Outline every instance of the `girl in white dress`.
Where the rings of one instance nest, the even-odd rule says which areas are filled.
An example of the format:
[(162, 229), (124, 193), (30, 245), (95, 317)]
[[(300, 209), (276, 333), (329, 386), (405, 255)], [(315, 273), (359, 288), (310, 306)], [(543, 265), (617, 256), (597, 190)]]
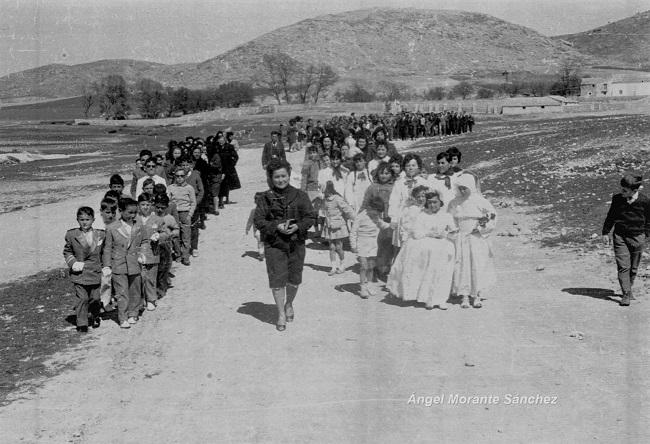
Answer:
[(438, 193), (429, 191), (426, 195), (426, 203), (424, 208), (415, 207), (413, 217), (405, 225), (409, 240), (405, 242), (393, 265), (387, 281), (387, 287), (391, 294), (405, 301), (415, 301), (424, 303), (428, 310), (438, 306), (442, 311), (448, 308), (447, 301), (450, 293), (454, 268), (455, 249), (453, 241), (449, 238), (457, 231), (453, 218), (447, 211), (441, 210), (443, 203)]
[(366, 191), (372, 182), (372, 178), (366, 164), (366, 160), (362, 154), (358, 154), (353, 157), (354, 164), (354, 168), (348, 175), (346, 179), (345, 188), (343, 196), (347, 203), (354, 209), (355, 213), (361, 208)]
[(482, 307), (481, 298), (482, 294), (492, 286), (496, 281), (491, 244), (489, 236), (496, 226), (496, 212), (494, 208), (476, 189), (475, 176), (467, 174), (460, 174), (455, 181), (458, 191), (458, 196), (450, 204), (449, 212), (454, 218), (459, 230), (456, 242), (456, 260), (453, 283), (452, 292), (462, 297), (461, 308), (468, 308), (470, 300), (475, 308)]

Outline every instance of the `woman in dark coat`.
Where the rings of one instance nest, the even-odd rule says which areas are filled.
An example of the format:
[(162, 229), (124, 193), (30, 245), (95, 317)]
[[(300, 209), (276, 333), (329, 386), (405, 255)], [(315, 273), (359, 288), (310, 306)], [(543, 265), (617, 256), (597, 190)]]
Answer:
[(192, 150), (191, 154), (194, 160), (194, 169), (199, 171), (204, 189), (204, 195), (202, 201), (197, 203), (197, 211), (199, 212), (200, 220), (199, 225), (201, 229), (205, 229), (205, 224), (206, 216), (209, 211), (209, 203), (211, 199), (211, 196), (208, 179), (210, 167), (207, 161), (202, 156), (202, 150), (201, 146), (195, 146)]
[(260, 234), (265, 247), (265, 255), (268, 278), (278, 312), (276, 327), (277, 331), (284, 331), (287, 323), (294, 319), (293, 303), (302, 280), (302, 273), (305, 256), (305, 244), (308, 229), (316, 222), (316, 214), (306, 193), (289, 185), (291, 170), (290, 164), (284, 160), (273, 159), (267, 167), (267, 175), (270, 189), (258, 196), (254, 217), (254, 223)]
[(216, 149), (220, 157), (224, 176), (219, 192), (219, 202), (218, 204), (219, 208), (223, 208), (224, 204), (224, 198), (226, 204), (230, 203), (229, 198), (229, 194), (231, 190), (241, 189), (241, 184), (237, 172), (236, 167), (239, 157), (237, 152), (231, 144), (227, 143), (225, 138), (222, 133), (217, 139)]

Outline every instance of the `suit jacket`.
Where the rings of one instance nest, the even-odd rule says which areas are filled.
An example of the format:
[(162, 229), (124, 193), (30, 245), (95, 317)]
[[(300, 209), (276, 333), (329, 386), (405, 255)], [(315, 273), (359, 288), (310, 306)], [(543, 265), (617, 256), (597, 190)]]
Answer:
[[(160, 262), (160, 243), (164, 242), (168, 237), (163, 218), (160, 217), (152, 213), (144, 224), (141, 215), (136, 216), (136, 222), (134, 229), (141, 233), (140, 255), (143, 259), (145, 264), (156, 264)], [(152, 242), (150, 239), (152, 235), (157, 232), (160, 236), (159, 242)]]
[(275, 148), (273, 148), (273, 142), (268, 142), (264, 145), (262, 157), (262, 165), (265, 169), (270, 162), (273, 158), (278, 158), (286, 161), (285, 149), (281, 141), (278, 141)]
[(106, 235), (102, 257), (102, 263), (104, 267), (111, 267), (113, 274), (124, 274), (135, 275), (140, 274), (141, 268), (137, 258), (140, 251), (140, 246), (142, 242), (142, 232), (141, 227), (137, 223), (132, 227), (131, 236), (129, 236), (122, 226), (122, 221), (119, 220), (106, 227)]
[(79, 228), (67, 230), (65, 237), (65, 245), (63, 251), (63, 255), (67, 265), (71, 268), (74, 262), (84, 262), (84, 269), (80, 272), (73, 272), (70, 268), (70, 275), (72, 282), (85, 285), (91, 285), (100, 284), (101, 280), (102, 258), (102, 251), (105, 240), (105, 230), (92, 229), (93, 239), (91, 244), (88, 243), (84, 234)]

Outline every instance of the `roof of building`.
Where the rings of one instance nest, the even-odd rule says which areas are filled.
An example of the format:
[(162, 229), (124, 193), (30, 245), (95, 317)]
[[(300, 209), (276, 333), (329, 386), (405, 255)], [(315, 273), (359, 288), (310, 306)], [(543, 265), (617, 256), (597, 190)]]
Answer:
[(589, 77), (587, 78), (582, 78), (581, 80), (581, 84), (591, 84), (606, 83), (606, 80), (603, 78), (593, 77)]
[(502, 107), (513, 107), (536, 106), (559, 106), (561, 105), (560, 101), (553, 99), (549, 97), (516, 97), (514, 98), (507, 99), (502, 102)]
[(559, 102), (563, 104), (572, 103), (578, 103), (578, 99), (571, 97), (567, 97), (556, 95), (549, 95), (548, 97)]
[(627, 83), (646, 82), (650, 81), (650, 73), (646, 74), (640, 73), (636, 73), (632, 74), (617, 74), (612, 76), (609, 83)]

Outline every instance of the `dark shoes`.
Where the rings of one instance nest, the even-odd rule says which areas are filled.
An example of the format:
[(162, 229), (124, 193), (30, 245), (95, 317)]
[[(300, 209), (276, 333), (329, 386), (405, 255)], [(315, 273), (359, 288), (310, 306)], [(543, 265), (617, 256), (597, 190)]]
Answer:
[(629, 293), (624, 293), (620, 302), (620, 306), (629, 306), (630, 304), (631, 294)]
[(101, 322), (101, 318), (98, 316), (93, 316), (90, 321), (90, 325), (95, 329), (100, 327)]
[(189, 259), (183, 259), (181, 262), (183, 265), (188, 266), (190, 265), (190, 263)]
[(77, 332), (84, 333), (88, 333), (88, 326), (77, 326), (76, 328)]

